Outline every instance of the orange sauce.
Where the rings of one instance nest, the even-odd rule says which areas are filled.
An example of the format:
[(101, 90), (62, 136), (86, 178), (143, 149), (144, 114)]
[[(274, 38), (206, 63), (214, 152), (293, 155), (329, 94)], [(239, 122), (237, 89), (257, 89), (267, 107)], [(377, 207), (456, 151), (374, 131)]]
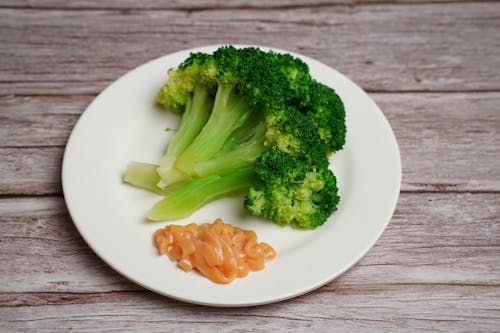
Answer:
[(199, 225), (193, 223), (185, 226), (175, 225), (169, 225), (156, 231), (153, 236), (153, 241), (160, 255), (167, 254), (171, 261), (177, 261), (179, 267), (185, 271), (196, 270), (213, 282), (223, 284), (232, 282), (235, 278), (246, 277), (250, 271), (257, 271), (263, 269), (267, 260), (273, 259), (276, 255), (275, 250), (265, 242), (258, 243), (255, 232), (238, 228), (224, 222), (218, 218), (211, 224), (207, 223)]

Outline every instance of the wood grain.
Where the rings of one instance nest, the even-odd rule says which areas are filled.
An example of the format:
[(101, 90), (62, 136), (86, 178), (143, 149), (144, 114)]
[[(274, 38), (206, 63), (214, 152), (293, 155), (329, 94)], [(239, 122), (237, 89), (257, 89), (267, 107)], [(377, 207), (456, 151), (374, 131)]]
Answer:
[[(103, 294), (0, 294), (0, 303), (10, 305), (1, 309), (4, 319), (0, 326), (11, 332), (25, 332), (36, 328), (36, 332), (52, 332), (56, 328), (61, 331), (110, 332), (164, 331), (201, 332), (269, 332), (330, 332), (333, 326), (339, 332), (490, 332), (500, 324), (498, 309), (498, 291), (490, 287), (394, 285), (387, 286), (374, 286), (363, 288), (339, 286), (333, 289), (322, 289), (291, 301), (251, 308), (235, 308), (231, 309), (190, 306), (155, 295), (149, 292), (118, 292)], [(64, 320), (60, 320), (62, 305), (65, 309)], [(411, 306), (406, 305), (411, 300)]]
[[(374, 94), (372, 96), (384, 112), (394, 129), (401, 151), (403, 170), (402, 191), (500, 191), (500, 122), (500, 93), (444, 94)], [(71, 131), (79, 116), (90, 102), (94, 96), (12, 96), (0, 98), (0, 119), (3, 125), (0, 129), (2, 140), (0, 168), (1, 172), (12, 176), (0, 178), (0, 194), (24, 195), (29, 194), (53, 194), (60, 193), (60, 172), (64, 146)]]
[(0, 173), (6, 177), (1, 177), (0, 184), (0, 195), (6, 196), (11, 195), (41, 195), (61, 193), (61, 170), (64, 148), (62, 147), (10, 147), (6, 148), (0, 148)]
[(25, 96), (6, 95), (0, 97), (0, 147), (18, 147), (65, 146), (70, 133), (72, 129), (79, 117), (94, 97), (90, 96)]
[[(377, 331), (431, 330), (435, 332), (462, 330), (469, 332), (482, 331), (500, 324), (500, 276), (497, 268), (500, 263), (500, 202), (497, 194), (422, 194), (404, 193), (401, 197), (393, 220), (375, 247), (353, 268), (341, 277), (316, 291), (291, 301), (256, 308), (234, 309), (213, 309), (188, 305), (155, 295), (129, 282), (109, 268), (88, 249), (68, 217), (62, 199), (58, 197), (1, 199), (0, 204), (2, 241), (0, 247), (4, 283), (0, 288), (0, 328), (12, 332), (36, 327), (39, 332), (51, 331), (57, 326), (59, 330), (99, 330), (122, 331), (180, 329), (209, 331), (223, 323), (223, 333), (255, 326), (257, 321), (272, 331), (309, 328), (314, 331), (325, 331), (334, 323), (339, 330), (368, 329), (375, 327)], [(65, 320), (61, 323), (58, 318), (61, 306), (65, 307)]]
[(375, 101), (379, 104), (392, 126), (397, 138), (401, 153), (403, 174), (402, 191), (500, 191), (500, 109), (498, 105), (500, 95), (496, 93), (466, 94), (454, 94), (372, 94)]
[(2, 31), (0, 47), (0, 91), (4, 94), (95, 94), (127, 71), (151, 59), (179, 50), (202, 45), (224, 43), (257, 44), (279, 47), (311, 56), (339, 70), (370, 91), (488, 91), (500, 89), (500, 72), (491, 69), (500, 67), (498, 35), (500, 3), (477, 3), (445, 4), (431, 4), (393, 5), (389, 4), (349, 7), (293, 8), (260, 10), (250, 9), (229, 11), (219, 9), (198, 11), (158, 10), (27, 10), (0, 9), (0, 31)]
[[(225, 1), (217, 0), (133, 1), (3, 0), (0, 4), (0, 206), (0, 332), (262, 332), (497, 332), (500, 324), (500, 70), (500, 2), (456, 0), (327, 0)], [(191, 305), (154, 294), (122, 277), (96, 256), (80, 236), (70, 218), (62, 196), (60, 174), (64, 148), (74, 124), (90, 102), (103, 88), (131, 69), (151, 59), (185, 48), (218, 43), (263, 44), (302, 53), (336, 68), (366, 89), (383, 111), (394, 129), (401, 151), (403, 171), (402, 192), (391, 223), (369, 253), (342, 277), (306, 295), (275, 304), (249, 308), (214, 308)]]
[[(437, 2), (456, 3), (469, 2), (469, 0), (448, 0), (444, 1), (430, 0), (304, 0), (276, 0), (272, 1), (260, 0), (234, 0), (230, 1), (212, 0), (176, 0), (172, 1), (152, 0), (144, 1), (124, 0), (92, 1), (72, 0), (47, 0), (41, 1), (19, 0), (3, 0), (0, 7), (9, 8), (61, 9), (115, 9), (130, 10), (134, 9), (183, 10), (191, 10), (189, 11), (223, 9), (229, 10), (242, 9), (261, 9), (265, 10), (278, 8), (283, 9), (311, 8), (316, 7), (325, 7), (338, 5), (345, 6), (356, 6), (362, 4), (377, 4), (381, 3), (385, 4), (398, 3), (430, 3)], [(483, 0), (484, 3), (492, 0)]]
[[(393, 220), (376, 245), (354, 268), (336, 281), (344, 286), (349, 285), (361, 288), (365, 285), (382, 284), (441, 284), (494, 286), (500, 288), (500, 274), (497, 269), (500, 264), (500, 202), (498, 194), (452, 194), (430, 193), (426, 194), (402, 193)], [(45, 197), (41, 198), (10, 198), (0, 200), (0, 231), (3, 236), (0, 245), (0, 257), (2, 264), (4, 284), (0, 286), (0, 292), (108, 292), (120, 290), (142, 290), (142, 288), (129, 284), (93, 254), (83, 241), (71, 221), (61, 197)]]

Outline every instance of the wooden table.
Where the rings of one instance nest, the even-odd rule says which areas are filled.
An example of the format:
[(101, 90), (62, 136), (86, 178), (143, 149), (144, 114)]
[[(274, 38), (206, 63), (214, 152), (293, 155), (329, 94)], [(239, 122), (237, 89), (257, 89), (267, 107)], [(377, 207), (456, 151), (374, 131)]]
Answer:
[[(141, 332), (250, 332), (413, 331), (434, 332), (500, 332), (500, 2), (410, 0), (406, 1), (335, 0), (221, 1), (214, 0), (190, 1), (33, 1), (3, 0), (0, 5), (0, 248), (1, 270), (0, 299), (0, 331), (5, 332)], [(180, 49), (216, 43), (239, 43), (269, 45), (308, 55), (336, 68), (362, 86), (381, 107), (393, 127), (401, 149), (403, 172), (401, 194), (393, 219), (379, 241), (361, 261), (340, 278), (309, 294), (276, 304), (247, 308), (211, 308), (178, 302), (147, 291), (117, 274), (93, 253), (79, 235), (69, 217), (62, 195), (60, 176), (62, 155), (71, 129), (88, 104), (107, 85), (132, 68), (151, 59)]]

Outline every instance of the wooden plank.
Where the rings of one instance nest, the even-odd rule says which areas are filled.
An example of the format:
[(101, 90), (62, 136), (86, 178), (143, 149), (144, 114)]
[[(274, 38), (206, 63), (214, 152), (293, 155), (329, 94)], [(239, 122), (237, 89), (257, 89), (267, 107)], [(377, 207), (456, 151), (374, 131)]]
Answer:
[(257, 332), (257, 326), (267, 332), (329, 332), (333, 326), (337, 332), (492, 332), (500, 326), (498, 289), (490, 287), (448, 286), (419, 286), (394, 285), (390, 286), (337, 287), (312, 293), (291, 301), (250, 308), (214, 308), (188, 305), (161, 297), (149, 292), (136, 292), (93, 294), (0, 294), (0, 315), (3, 319), (0, 324), (0, 329), (10, 332), (24, 332), (36, 328), (37, 332), (69, 331), (102, 332), (151, 332), (155, 331), (182, 332)]
[[(402, 191), (500, 191), (500, 131), (500, 113), (497, 108), (500, 103), (500, 93), (479, 93), (477, 94), (371, 94), (383, 111), (392, 125), (398, 140), (401, 152), (403, 171)], [(80, 115), (94, 96), (13, 96), (0, 98), (0, 119), (3, 125), (0, 129), (1, 144), (0, 149), (0, 171), (11, 177), (1, 177), (0, 182), (0, 194), (6, 195), (49, 194), (60, 193), (60, 171), (64, 147), (71, 130)]]
[[(55, 332), (78, 331), (141, 332), (154, 331), (285, 332), (296, 331), (319, 332), (337, 331), (356, 332), (496, 332), (500, 326), (500, 164), (500, 100), (500, 72), (491, 70), (500, 66), (498, 35), (500, 8), (499, 2), (450, 0), (426, 4), (429, 0), (373, 0), (313, 0), (241, 1), (130, 1), (4, 0), (0, 9), (0, 52), (0, 196), (0, 276), (0, 332)], [(229, 309), (194, 306), (159, 296), (128, 281), (103, 263), (87, 246), (72, 223), (60, 192), (60, 167), (64, 146), (74, 123), (96, 93), (130, 68), (157, 56), (183, 48), (220, 42), (263, 43), (300, 52), (334, 66), (368, 89), (393, 126), (401, 148), (403, 167), (403, 190), (392, 222), (369, 254), (345, 274), (320, 289), (290, 301), (255, 308)]]
[[(19, 198), (1, 199), (0, 203), (2, 239), (0, 243), (0, 251), (2, 258), (2, 276), (4, 292), (16, 290), (21, 285), (29, 286), (24, 292), (34, 287), (46, 289), (50, 291), (57, 291), (68, 287), (72, 285), (84, 292), (93, 290), (100, 285), (103, 291), (124, 290), (137, 287), (120, 276), (100, 260), (96, 256), (80, 236), (68, 214), (64, 201), (62, 197), (41, 197), (27, 199)], [(72, 276), (79, 276), (79, 281), (73, 281)]]
[(2, 125), (0, 129), (1, 146), (14, 147), (59, 146), (65, 145), (72, 129), (79, 117), (94, 97), (90, 95), (86, 96), (20, 96), (8, 95), (6, 96), (0, 96), (0, 122)]
[(61, 193), (61, 168), (64, 150), (63, 147), (10, 147), (6, 148), (0, 148), (0, 173), (5, 176), (0, 179), (0, 195), (39, 195)]
[(278, 7), (296, 7), (325, 5), (346, 4), (353, 3), (352, 1), (346, 0), (329, 1), (311, 0), (305, 2), (297, 0), (278, 0), (270, 3), (265, 1), (259, 0), (247, 1), (241, 0), (229, 1), (206, 0), (196, 1), (163, 1), (159, 0), (147, 1), (135, 1), (131, 0), (119, 1), (75, 1), (59, 0), (39, 1), (35, 2), (27, 0), (3, 0), (0, 7), (21, 8), (52, 9), (148, 9), (171, 9), (186, 10), (215, 9), (261, 8)]
[(30, 10), (0, 9), (0, 73), (0, 90), (5, 94), (95, 94), (121, 75), (146, 61), (177, 50), (208, 44), (230, 43), (270, 45), (302, 53), (322, 61), (346, 74), (367, 89), (373, 91), (427, 91), (500, 90), (500, 73), (490, 68), (500, 68), (500, 45), (496, 42), (500, 24), (500, 3), (474, 3), (452, 4), (362, 5), (354, 7), (280, 8), (263, 10), (251, 9), (229, 11), (224, 9), (195, 11), (163, 10), (62, 10)]
[(403, 174), (402, 191), (458, 191), (469, 190), (500, 191), (500, 110), (498, 106), (500, 94), (496, 93), (482, 94), (371, 94), (390, 122), (397, 138), (401, 154)]
[[(157, 9), (196, 10), (231, 9), (263, 9), (278, 8), (287, 9), (291, 8), (316, 7), (322, 7), (340, 5), (344, 5), (355, 6), (361, 4), (371, 3), (375, 4), (380, 3), (429, 3), (438, 2), (435, 0), (309, 0), (305, 1), (301, 0), (275, 0), (271, 2), (263, 0), (235, 0), (231, 1), (209, 0), (201, 0), (195, 1), (191, 0), (173, 1), (151, 0), (145, 1), (123, 0), (100, 1), (64, 0), (33, 1), (27, 0), (3, 0), (0, 6), (0, 8), (19, 8), (54, 9)], [(447, 0), (446, 2), (458, 3), (469, 2), (469, 0)], [(484, 0), (481, 2), (487, 2), (491, 0)]]
[(273, 8), (280, 7), (280, 8), (320, 6), (342, 4), (354, 4), (353, 0), (336, 0), (332, 1), (310, 0), (306, 1), (294, 0), (280, 0), (269, 2), (270, 1), (257, 0), (247, 1), (243, 0), (227, 1), (208, 0), (194, 1), (163, 1), (159, 0), (147, 1), (135, 1), (131, 0), (119, 1), (75, 1), (59, 0), (39, 1), (35, 2), (27, 0), (21, 1), (17, 0), (3, 0), (0, 7), (50, 9), (58, 9), (62, 8), (69, 9), (163, 9), (186, 10), (221, 9), (261, 8)]
[[(493, 286), (500, 293), (500, 273), (497, 268), (500, 264), (500, 202), (497, 194), (482, 193), (474, 194), (432, 193), (424, 194), (402, 193), (394, 217), (375, 247), (353, 268), (333, 283), (325, 286), (323, 291), (332, 291), (338, 288), (362, 288), (374, 285), (445, 285), (468, 286)], [(6, 198), (0, 200), (0, 231), (2, 238), (0, 245), (0, 257), (3, 282), (0, 286), (0, 293), (38, 293), (49, 292), (72, 293), (93, 293), (119, 291), (144, 290), (129, 282), (109, 268), (86, 246), (70, 219), (61, 196), (35, 198)]]

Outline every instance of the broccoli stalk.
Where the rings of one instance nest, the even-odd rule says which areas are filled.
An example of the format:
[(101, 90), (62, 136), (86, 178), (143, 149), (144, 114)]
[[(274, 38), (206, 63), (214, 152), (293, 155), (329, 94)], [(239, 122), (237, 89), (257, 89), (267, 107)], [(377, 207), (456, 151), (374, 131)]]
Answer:
[(171, 184), (189, 178), (186, 174), (180, 170), (173, 168), (174, 163), (177, 159), (179, 155), (183, 153), (186, 149), (198, 135), (206, 123), (209, 118), (212, 106), (212, 100), (209, 93), (209, 87), (199, 83), (195, 85), (192, 98), (188, 98), (181, 120), (180, 125), (177, 131), (170, 140), (165, 153), (161, 160), (157, 171), (161, 179), (158, 184), (161, 189)]
[(155, 164), (139, 162), (130, 162), (128, 165), (123, 178), (124, 182), (125, 182), (136, 187), (144, 189), (156, 194), (164, 196), (168, 195), (185, 184), (190, 178), (185, 179), (183, 182), (178, 182), (174, 184), (168, 186), (164, 188), (160, 188), (158, 184), (161, 180), (157, 170), (159, 166)]
[(138, 162), (130, 162), (128, 165), (124, 175), (123, 180), (127, 183), (137, 187), (145, 189), (157, 194), (164, 195), (167, 193), (162, 189), (157, 186), (161, 179), (157, 172), (158, 165), (154, 164)]
[(197, 163), (203, 162), (207, 161), (219, 152), (232, 132), (237, 128), (244, 124), (246, 120), (252, 113), (245, 97), (238, 93), (236, 84), (219, 84), (217, 90), (212, 111), (208, 120), (199, 134), (177, 159), (175, 163), (175, 167), (189, 175), (195, 174), (195, 167)]
[(259, 110), (254, 110), (257, 112), (250, 117), (249, 116), (243, 125), (234, 130), (231, 134), (227, 139), (220, 151), (213, 157), (215, 157), (230, 151), (236, 148), (248, 138), (260, 125), (261, 129), (263, 120), (262, 113), (258, 113)]
[(188, 216), (207, 203), (231, 193), (241, 190), (246, 190), (250, 184), (254, 182), (254, 173), (253, 168), (245, 168), (223, 176), (213, 174), (206, 177), (199, 178), (195, 178), (186, 182), (186, 183), (174, 190), (154, 205), (147, 216), (149, 220), (154, 221), (171, 220), (183, 218)]
[(215, 157), (206, 161), (194, 164), (193, 171), (193, 175), (197, 177), (204, 177), (213, 174), (223, 175), (231, 173), (243, 168), (252, 167), (256, 160), (262, 153), (265, 149), (265, 139), (266, 127), (261, 126), (249, 139), (241, 143), (233, 149), (216, 155)]

